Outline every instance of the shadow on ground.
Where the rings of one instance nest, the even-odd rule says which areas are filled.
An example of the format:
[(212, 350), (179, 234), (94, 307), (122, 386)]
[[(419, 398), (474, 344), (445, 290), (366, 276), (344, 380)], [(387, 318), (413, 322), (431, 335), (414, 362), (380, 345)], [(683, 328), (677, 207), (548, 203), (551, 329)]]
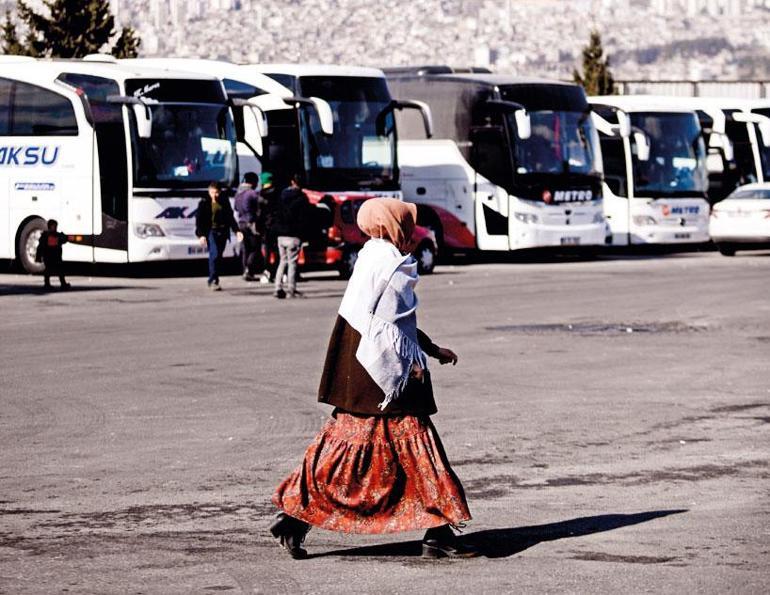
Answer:
[[(687, 512), (687, 509), (672, 509), (629, 514), (609, 514), (577, 518), (549, 524), (514, 528), (485, 530), (459, 536), (462, 543), (477, 548), (483, 556), (490, 558), (502, 558), (514, 555), (543, 542), (588, 535), (608, 531), (649, 521), (666, 516)], [(400, 557), (421, 556), (421, 542), (416, 540), (372, 546), (359, 547), (316, 554), (311, 554), (309, 558), (335, 556)]]
[(140, 289), (145, 290), (154, 289), (150, 287), (127, 286), (115, 285), (94, 285), (92, 284), (80, 286), (73, 283), (68, 289), (61, 289), (58, 285), (54, 283), (51, 289), (47, 289), (40, 285), (20, 285), (0, 284), (0, 297), (4, 296), (23, 295), (35, 295), (40, 296), (57, 295), (71, 293), (102, 291), (123, 290), (129, 289), (134, 290)]

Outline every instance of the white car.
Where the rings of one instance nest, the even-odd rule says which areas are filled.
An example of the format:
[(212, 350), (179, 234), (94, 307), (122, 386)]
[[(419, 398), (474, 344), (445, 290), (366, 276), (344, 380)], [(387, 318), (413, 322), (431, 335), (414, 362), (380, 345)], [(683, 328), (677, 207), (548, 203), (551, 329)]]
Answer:
[(734, 257), (736, 250), (757, 249), (770, 249), (770, 183), (755, 183), (741, 186), (734, 191), (725, 199), (713, 206), (711, 213), (709, 231), (712, 240), (717, 246), (721, 254)]

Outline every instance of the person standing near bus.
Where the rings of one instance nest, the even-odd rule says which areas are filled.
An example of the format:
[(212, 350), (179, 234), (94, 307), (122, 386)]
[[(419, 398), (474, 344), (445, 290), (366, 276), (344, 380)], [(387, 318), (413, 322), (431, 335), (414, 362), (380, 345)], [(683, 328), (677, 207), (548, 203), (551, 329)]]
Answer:
[(68, 242), (68, 237), (64, 234), (58, 231), (58, 222), (53, 219), (47, 220), (47, 230), (42, 233), (38, 243), (36, 255), (36, 261), (43, 263), (45, 267), (44, 272), (44, 288), (51, 289), (50, 277), (56, 275), (59, 279), (61, 289), (67, 289), (72, 286), (66, 281), (63, 270), (62, 255), (62, 245)]
[(219, 276), (223, 255), (231, 230), (235, 233), (238, 241), (242, 241), (243, 235), (240, 231), (228, 198), (222, 194), (220, 182), (212, 181), (209, 185), (207, 195), (200, 200), (196, 213), (196, 235), (201, 246), (208, 246), (208, 287), (215, 291), (220, 291)]
[(261, 226), (264, 231), (263, 241), (265, 269), (260, 281), (264, 283), (274, 282), (275, 272), (279, 262), (279, 257), (276, 238), (273, 232), (273, 220), (279, 197), (276, 191), (273, 174), (269, 172), (262, 172), (260, 175), (261, 191), (260, 189), (261, 203)]
[(243, 177), (243, 182), (235, 198), (235, 210), (237, 214), (239, 228), (243, 236), (241, 255), (244, 280), (249, 281), (253, 280), (264, 270), (262, 254), (261, 201), (260, 193), (256, 189), (259, 183), (259, 178), (255, 172), (247, 172)]
[(417, 263), (407, 250), (417, 217), (417, 205), (387, 198), (375, 198), (365, 201), (357, 216), (358, 225), (370, 238), (362, 249), (341, 303), (328, 348), (317, 399), (334, 407), (331, 418), (307, 449), (301, 464), (277, 487), (272, 502), (282, 511), (269, 530), (294, 559), (308, 556), (301, 544), (311, 526), (348, 533), (375, 534), (427, 529), (421, 545), (423, 557), (472, 557), (479, 551), (460, 543), (452, 530), (471, 518), (461, 483), (452, 470), (430, 416), (437, 412), (427, 362), (428, 355), (443, 364), (457, 364), (458, 356), (450, 349), (437, 346), (417, 328), (416, 309)]
[[(281, 299), (287, 296), (293, 298), (302, 296), (296, 289), (297, 277), (297, 265), (303, 239), (310, 215), (311, 206), (307, 196), (300, 187), (299, 176), (296, 174), (291, 177), (289, 187), (283, 190), (273, 215), (272, 232), (277, 240), (279, 255), (279, 263), (275, 275), (275, 287), (274, 296)], [(287, 285), (288, 293), (284, 291), (282, 278), (285, 271), (287, 275)]]

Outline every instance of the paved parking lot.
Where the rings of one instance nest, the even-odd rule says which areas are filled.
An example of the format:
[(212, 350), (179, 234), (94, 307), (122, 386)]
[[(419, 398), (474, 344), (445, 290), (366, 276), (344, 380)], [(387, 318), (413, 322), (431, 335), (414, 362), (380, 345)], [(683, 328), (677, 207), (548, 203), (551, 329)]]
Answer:
[(419, 558), (419, 535), (351, 536), (315, 530), (307, 538), (310, 560), (293, 561), (284, 556), (265, 530), (274, 512), (268, 500), (274, 487), (296, 463), (329, 411), (314, 401), (326, 343), (345, 284), (329, 275), (310, 275), (301, 286), (307, 299), (276, 301), (267, 287), (227, 276), (220, 294), (206, 291), (204, 277), (72, 277), (73, 291), (42, 293), (40, 278), (0, 274), (0, 593), (87, 592), (144, 593), (230, 592), (269, 593), (731, 592), (764, 593), (769, 590), (770, 518), (770, 253), (742, 254), (730, 259), (710, 253), (603, 259), (585, 262), (495, 263), (443, 267), (420, 281), (420, 326), (438, 343), (458, 351), (460, 365), (433, 370), (439, 412), (434, 421), (466, 490), (474, 519), (463, 535), (485, 553), (479, 560), (431, 561)]

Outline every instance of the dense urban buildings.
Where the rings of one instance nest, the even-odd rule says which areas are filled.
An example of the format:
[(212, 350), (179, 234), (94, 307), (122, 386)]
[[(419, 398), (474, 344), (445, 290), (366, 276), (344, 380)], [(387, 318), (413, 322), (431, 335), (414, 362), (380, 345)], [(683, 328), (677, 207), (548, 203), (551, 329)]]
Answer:
[(600, 30), (617, 79), (767, 79), (770, 75), (770, 0), (439, 0), (374, 2), (359, 0), (111, 0), (120, 23), (135, 26), (142, 39), (141, 55), (218, 58), (243, 62), (307, 61), (329, 63), (354, 63), (379, 66), (430, 63), (471, 64), (489, 66), (499, 71), (567, 78), (580, 60), (580, 52), (593, 26)]

